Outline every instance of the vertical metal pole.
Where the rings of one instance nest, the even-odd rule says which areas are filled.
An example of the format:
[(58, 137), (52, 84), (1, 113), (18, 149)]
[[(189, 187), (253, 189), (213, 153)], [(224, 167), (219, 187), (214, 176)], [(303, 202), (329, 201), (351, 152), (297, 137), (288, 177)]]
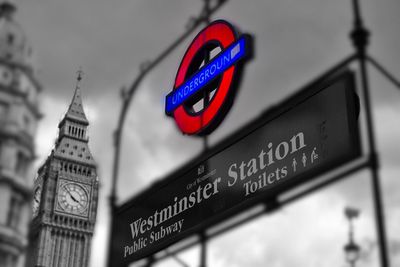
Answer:
[(200, 256), (200, 267), (206, 267), (207, 265), (207, 239), (204, 233), (201, 233), (200, 238), (201, 238), (200, 243), (201, 247)]
[(369, 91), (368, 76), (366, 65), (366, 49), (368, 42), (369, 32), (364, 27), (361, 18), (358, 0), (353, 0), (353, 6), (355, 19), (354, 26), (354, 31), (350, 34), (357, 52), (360, 66), (362, 90), (366, 112), (366, 117), (368, 136), (369, 151), (372, 164), (371, 168), (373, 189), (374, 204), (377, 228), (379, 244), (381, 267), (389, 267), (389, 262), (387, 252), (385, 225), (381, 192), (378, 168), (379, 168), (374, 136), (373, 124)]
[[(210, 22), (211, 11), (210, 6), (210, 0), (204, 0), (204, 10), (203, 8), (204, 16), (204, 20), (208, 25)], [(209, 101), (210, 93), (208, 90), (204, 90), (203, 103), (203, 110), (209, 105)], [(204, 135), (203, 140), (203, 147), (204, 151), (207, 151), (208, 149), (208, 136), (206, 135)], [(205, 51), (204, 65), (205, 64), (207, 64), (209, 62), (210, 58), (210, 53), (207, 51)], [(203, 120), (203, 116), (202, 119)], [(203, 121), (202, 122), (203, 125)]]
[(145, 266), (147, 267), (151, 267), (155, 261), (154, 258), (153, 254), (152, 256), (149, 257), (147, 262)]
[[(116, 208), (117, 199), (116, 194), (116, 179), (112, 179), (112, 187), (111, 194), (109, 198), (110, 216), (110, 224), (109, 241), (108, 239), (109, 244), (107, 260), (107, 267), (111, 267), (112, 265), (113, 260), (111, 256), (112, 254), (112, 248), (111, 243), (113, 239), (114, 225), (115, 224), (114, 219)], [(120, 154), (115, 152), (114, 159), (113, 177), (117, 177), (118, 173), (118, 168), (119, 158)], [(120, 136), (118, 132), (116, 132), (120, 130), (117, 130), (114, 134), (114, 147), (119, 147), (120, 145)]]
[[(201, 241), (200, 262), (200, 267), (206, 267), (207, 258), (207, 254), (206, 237), (204, 233), (205, 232), (202, 232), (200, 238), (201, 238), (200, 243)], [(210, 22), (210, 0), (204, 0), (204, 5), (205, 21), (208, 25)], [(208, 90), (204, 90), (203, 105), (203, 109), (204, 109), (208, 106), (210, 94), (209, 94)], [(206, 134), (203, 138), (204, 151), (208, 151), (208, 138)], [(210, 59), (210, 54), (207, 50), (204, 61), (205, 59), (205, 65)]]

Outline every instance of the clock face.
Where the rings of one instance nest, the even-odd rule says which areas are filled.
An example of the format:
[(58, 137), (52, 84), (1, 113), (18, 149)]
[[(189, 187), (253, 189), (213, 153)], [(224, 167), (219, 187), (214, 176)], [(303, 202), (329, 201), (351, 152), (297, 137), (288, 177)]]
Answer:
[(33, 201), (33, 214), (35, 217), (38, 213), (38, 211), (40, 206), (41, 190), (42, 192), (41, 187), (42, 186), (38, 186), (38, 188), (37, 186), (34, 192)]
[(64, 183), (60, 188), (58, 194), (58, 200), (59, 204), (64, 212), (66, 212), (79, 215), (83, 215), (87, 214), (87, 210), (89, 202), (88, 201), (88, 194), (86, 190), (81, 185), (74, 183)]

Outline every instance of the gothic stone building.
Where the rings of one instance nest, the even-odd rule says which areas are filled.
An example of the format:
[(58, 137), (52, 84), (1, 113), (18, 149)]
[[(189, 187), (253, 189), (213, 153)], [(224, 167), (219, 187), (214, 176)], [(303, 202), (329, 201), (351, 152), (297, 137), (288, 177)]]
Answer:
[(41, 116), (38, 110), (38, 95), (42, 88), (35, 77), (31, 61), (31, 48), (21, 27), (14, 19), (16, 8), (13, 4), (1, 1), (0, 6), (0, 267), (20, 267), (24, 265), (24, 254), (27, 243), (27, 234), (31, 213), (32, 176), (31, 165), (35, 157), (34, 146), (34, 140), (37, 124)]
[(59, 134), (51, 154), (40, 168), (34, 181), (33, 218), (30, 228), (29, 239), (29, 249), (27, 257), (27, 267), (84, 267), (88, 266), (92, 238), (96, 217), (98, 194), (98, 180), (96, 170), (96, 165), (88, 146), (87, 128), (89, 123), (84, 113), (79, 85), (80, 74), (72, 101), (65, 116), (59, 124)]

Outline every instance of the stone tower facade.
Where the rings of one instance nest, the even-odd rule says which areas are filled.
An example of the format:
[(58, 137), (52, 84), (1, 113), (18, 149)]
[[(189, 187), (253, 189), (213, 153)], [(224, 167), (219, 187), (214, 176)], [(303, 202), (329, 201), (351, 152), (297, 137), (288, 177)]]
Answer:
[(29, 240), (29, 248), (26, 267), (84, 267), (88, 266), (92, 237), (96, 219), (99, 183), (97, 178), (96, 165), (88, 146), (87, 128), (89, 123), (84, 113), (79, 85), (80, 77), (79, 73), (78, 81), (72, 101), (64, 117), (58, 126), (59, 132), (54, 148), (45, 162), (39, 169), (34, 182), (33, 211), (33, 219), (30, 227)]
[(27, 244), (28, 228), (31, 215), (31, 209), (32, 179), (31, 166), (35, 157), (34, 146), (34, 139), (38, 122), (41, 117), (38, 107), (38, 96), (41, 90), (41, 86), (35, 77), (34, 70), (30, 60), (32, 51), (22, 28), (13, 18), (17, 8), (11, 3), (1, 1), (0, 6), (0, 267), (24, 267), (24, 256)]

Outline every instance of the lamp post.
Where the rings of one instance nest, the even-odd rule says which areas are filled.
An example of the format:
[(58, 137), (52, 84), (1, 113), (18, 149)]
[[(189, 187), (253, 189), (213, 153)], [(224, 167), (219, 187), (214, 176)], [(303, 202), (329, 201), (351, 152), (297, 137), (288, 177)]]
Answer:
[(351, 267), (355, 267), (355, 262), (359, 259), (360, 255), (360, 248), (354, 241), (354, 230), (353, 219), (358, 217), (359, 215), (359, 210), (353, 208), (347, 207), (346, 207), (344, 211), (345, 215), (349, 222), (349, 242), (344, 247), (344, 249), (346, 260), (350, 265)]

